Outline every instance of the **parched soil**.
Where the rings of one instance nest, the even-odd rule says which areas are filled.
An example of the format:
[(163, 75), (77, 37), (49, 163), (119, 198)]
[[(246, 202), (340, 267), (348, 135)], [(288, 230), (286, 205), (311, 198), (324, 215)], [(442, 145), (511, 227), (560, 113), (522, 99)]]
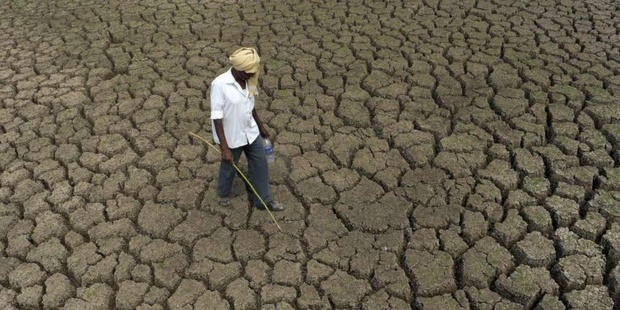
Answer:
[[(620, 298), (620, 2), (613, 0), (458, 0), (158, 1), (29, 0), (0, 2), (0, 309), (463, 309), (612, 310)], [(270, 166), (273, 196), (288, 207), (275, 215), (282, 228), (281, 233), (266, 212), (249, 208), (242, 179), (236, 178), (231, 207), (218, 207), (215, 189), (220, 156), (188, 132), (210, 139), (209, 81), (229, 68), (227, 56), (240, 46), (255, 46), (261, 55), (262, 68), (257, 110), (274, 138), (277, 161)]]

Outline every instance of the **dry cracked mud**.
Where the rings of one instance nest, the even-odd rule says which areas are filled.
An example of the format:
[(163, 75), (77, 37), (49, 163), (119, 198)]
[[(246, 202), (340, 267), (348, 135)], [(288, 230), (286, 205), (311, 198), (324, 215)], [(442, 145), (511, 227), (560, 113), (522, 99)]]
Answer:
[[(620, 3), (613, 0), (542, 0), (258, 1), (61, 0), (55, 1), (2, 1), (0, 21), (0, 309), (502, 309), (613, 309), (620, 299)], [(218, 155), (187, 132), (210, 136), (208, 82), (228, 67), (226, 56), (241, 45), (258, 47), (263, 62), (257, 109), (275, 138), (276, 162), (270, 166), (273, 194), (289, 208), (276, 215), (284, 230), (280, 233), (265, 212), (249, 209), (242, 180), (235, 180), (233, 205), (225, 209), (214, 203)]]

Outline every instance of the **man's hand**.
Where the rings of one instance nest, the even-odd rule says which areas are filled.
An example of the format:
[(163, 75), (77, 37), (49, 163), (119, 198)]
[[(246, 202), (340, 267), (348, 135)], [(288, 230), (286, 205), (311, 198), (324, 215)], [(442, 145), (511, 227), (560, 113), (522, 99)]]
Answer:
[(225, 162), (232, 165), (233, 159), (232, 150), (231, 152), (230, 148), (221, 148), (221, 160)]
[(271, 136), (268, 131), (263, 128), (263, 129), (260, 130), (260, 134), (263, 139), (270, 139), (271, 137)]
[(253, 117), (257, 124), (259, 129), (259, 132), (262, 138), (266, 139), (270, 139), (272, 137), (271, 136), (267, 130), (266, 129), (266, 128), (255, 109), (253, 109), (252, 113)]
[(222, 121), (222, 119), (215, 119), (214, 122), (216, 132), (220, 141), (220, 149), (221, 157), (222, 161), (232, 164), (232, 158), (233, 160), (232, 152), (228, 146), (224, 132)]

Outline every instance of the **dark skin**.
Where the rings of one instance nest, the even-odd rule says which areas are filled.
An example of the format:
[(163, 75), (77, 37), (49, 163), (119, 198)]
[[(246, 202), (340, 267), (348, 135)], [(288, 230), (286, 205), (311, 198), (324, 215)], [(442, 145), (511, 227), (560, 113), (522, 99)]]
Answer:
[[(227, 163), (232, 164), (233, 160), (232, 152), (227, 143), (224, 132), (222, 120), (214, 120), (216, 132), (220, 141), (221, 159)], [(242, 89), (246, 89), (246, 81), (254, 75), (253, 73), (249, 73), (242, 71), (238, 71), (233, 68), (231, 70), (233, 76)], [(252, 113), (253, 117), (257, 124), (259, 128), (260, 135), (264, 138), (270, 138), (270, 135), (266, 129), (263, 123), (259, 117), (255, 109), (253, 109)]]

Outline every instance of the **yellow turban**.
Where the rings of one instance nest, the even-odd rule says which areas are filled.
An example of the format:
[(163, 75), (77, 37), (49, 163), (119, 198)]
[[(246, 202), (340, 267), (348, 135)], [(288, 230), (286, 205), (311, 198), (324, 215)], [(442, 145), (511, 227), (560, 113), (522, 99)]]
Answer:
[(238, 71), (243, 71), (249, 73), (255, 73), (248, 81), (250, 93), (256, 96), (258, 95), (257, 84), (258, 80), (259, 70), (260, 58), (257, 52), (254, 48), (240, 48), (232, 54), (229, 58), (234, 68)]

